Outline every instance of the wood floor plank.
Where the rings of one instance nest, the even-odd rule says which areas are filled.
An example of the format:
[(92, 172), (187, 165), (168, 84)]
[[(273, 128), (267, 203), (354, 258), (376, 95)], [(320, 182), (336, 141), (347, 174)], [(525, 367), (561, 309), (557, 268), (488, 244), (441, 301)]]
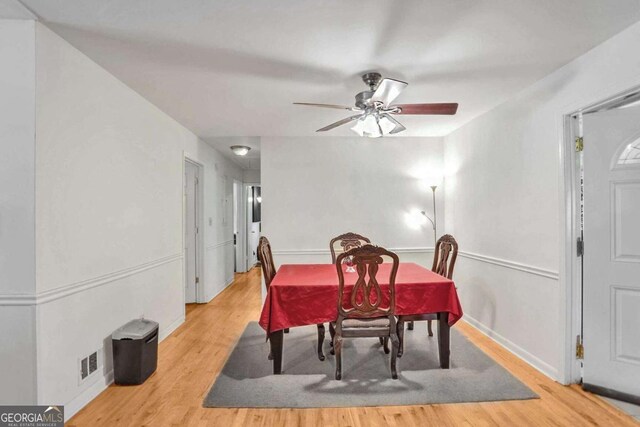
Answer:
[(389, 407), (322, 408), (312, 409), (208, 408), (201, 407), (203, 400), (248, 322), (257, 320), (261, 306), (259, 269), (254, 269), (247, 273), (236, 275), (235, 282), (207, 305), (188, 304), (186, 310), (186, 322), (160, 344), (158, 371), (141, 386), (111, 386), (102, 393), (68, 422), (68, 426), (240, 426), (351, 426), (355, 427), (386, 426), (413, 427), (430, 425), (449, 426), (637, 426), (636, 421), (595, 395), (585, 392), (579, 386), (563, 386), (551, 380), (463, 321), (454, 326), (487, 354), (540, 395), (540, 399), (520, 401)]

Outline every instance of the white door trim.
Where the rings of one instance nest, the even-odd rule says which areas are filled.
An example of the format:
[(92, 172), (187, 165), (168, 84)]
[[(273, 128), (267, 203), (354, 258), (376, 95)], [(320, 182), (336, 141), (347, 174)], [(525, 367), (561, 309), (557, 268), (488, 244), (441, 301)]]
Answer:
[(243, 185), (243, 201), (245, 209), (244, 210), (245, 216), (244, 220), (245, 228), (245, 271), (248, 271), (254, 265), (249, 265), (252, 258), (252, 251), (250, 239), (251, 238), (250, 233), (251, 226), (249, 222), (249, 211), (252, 207), (249, 205), (248, 200), (250, 194), (248, 189), (253, 186), (261, 186), (261, 183), (257, 182), (245, 182)]
[(605, 90), (594, 100), (579, 102), (565, 108), (563, 112), (559, 115), (561, 123), (559, 155), (560, 160), (561, 216), (561, 233), (562, 238), (560, 252), (560, 282), (565, 284), (565, 305), (561, 308), (564, 312), (565, 323), (564, 332), (564, 355), (561, 372), (561, 382), (567, 384), (580, 382), (582, 378), (582, 362), (576, 359), (576, 336), (582, 333), (582, 321), (581, 317), (582, 303), (581, 271), (577, 253), (577, 241), (579, 229), (578, 192), (577, 180), (579, 176), (579, 171), (576, 167), (575, 130), (572, 117), (581, 112), (592, 111), (602, 105), (640, 90), (639, 82), (624, 90), (609, 88)]
[[(236, 253), (233, 254), (236, 258), (236, 265), (238, 272), (247, 272), (247, 258), (246, 242), (247, 228), (247, 207), (246, 209), (247, 198), (245, 195), (245, 185), (241, 180), (235, 179), (233, 180), (234, 190), (234, 197), (235, 195), (235, 186), (238, 185), (238, 200), (233, 201), (237, 216), (235, 219), (238, 225), (238, 234), (236, 237)], [(238, 253), (240, 258), (238, 261)]]
[(183, 264), (183, 297), (183, 307), (186, 305), (186, 299), (187, 261), (185, 251), (186, 218), (185, 217), (186, 211), (185, 198), (185, 163), (188, 162), (194, 165), (198, 168), (198, 188), (196, 196), (196, 204), (198, 212), (198, 222), (197, 226), (200, 231), (197, 244), (196, 253), (197, 251), (196, 274), (199, 280), (196, 286), (196, 303), (207, 303), (204, 288), (205, 279), (204, 274), (204, 233), (205, 229), (204, 224), (204, 187), (205, 165), (186, 152), (183, 152), (182, 166), (182, 198), (181, 203), (183, 215), (182, 216), (182, 242)]

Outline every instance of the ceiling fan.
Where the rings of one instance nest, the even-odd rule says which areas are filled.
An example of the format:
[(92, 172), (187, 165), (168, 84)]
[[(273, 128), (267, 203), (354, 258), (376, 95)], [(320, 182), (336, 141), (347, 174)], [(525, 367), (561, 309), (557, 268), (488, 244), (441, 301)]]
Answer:
[(374, 137), (380, 137), (387, 134), (396, 134), (406, 130), (404, 126), (391, 115), (455, 115), (459, 104), (455, 103), (392, 104), (391, 104), (409, 83), (382, 77), (380, 73), (373, 72), (362, 75), (363, 82), (369, 86), (369, 90), (358, 93), (355, 97), (355, 107), (330, 104), (306, 103), (294, 102), (295, 105), (313, 106), (326, 108), (341, 109), (358, 113), (317, 130), (317, 132), (324, 132), (355, 121), (355, 125), (351, 129), (361, 136)]

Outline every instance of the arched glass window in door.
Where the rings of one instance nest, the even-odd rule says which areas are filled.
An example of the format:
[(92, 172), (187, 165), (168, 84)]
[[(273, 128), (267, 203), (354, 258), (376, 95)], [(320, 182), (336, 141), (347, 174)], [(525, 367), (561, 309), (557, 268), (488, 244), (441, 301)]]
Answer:
[(637, 138), (626, 146), (622, 151), (618, 158), (617, 163), (618, 166), (640, 165), (640, 138)]

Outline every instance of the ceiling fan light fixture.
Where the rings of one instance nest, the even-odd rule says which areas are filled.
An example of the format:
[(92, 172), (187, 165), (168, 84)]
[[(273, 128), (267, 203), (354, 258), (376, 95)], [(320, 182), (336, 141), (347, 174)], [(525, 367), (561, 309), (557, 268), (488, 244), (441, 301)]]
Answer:
[(389, 119), (383, 116), (381, 117), (376, 114), (368, 114), (357, 120), (358, 121), (351, 129), (360, 136), (374, 138), (378, 138), (390, 133), (395, 130), (397, 126)]
[(356, 124), (350, 129), (352, 130), (360, 136), (364, 136), (364, 131), (363, 127), (364, 127), (363, 123), (363, 119), (361, 118), (356, 121)]
[(384, 134), (389, 134), (393, 132), (396, 128), (396, 124), (392, 122), (388, 117), (382, 116), (379, 120), (378, 122), (379, 126), (383, 133)]
[(382, 136), (382, 132), (378, 123), (378, 119), (377, 115), (373, 114), (368, 114), (364, 117), (363, 124), (363, 132), (365, 136), (374, 137), (378, 137)]
[(230, 148), (235, 155), (240, 156), (244, 156), (250, 151), (251, 147), (239, 145), (232, 145), (234, 146), (230, 146)]

